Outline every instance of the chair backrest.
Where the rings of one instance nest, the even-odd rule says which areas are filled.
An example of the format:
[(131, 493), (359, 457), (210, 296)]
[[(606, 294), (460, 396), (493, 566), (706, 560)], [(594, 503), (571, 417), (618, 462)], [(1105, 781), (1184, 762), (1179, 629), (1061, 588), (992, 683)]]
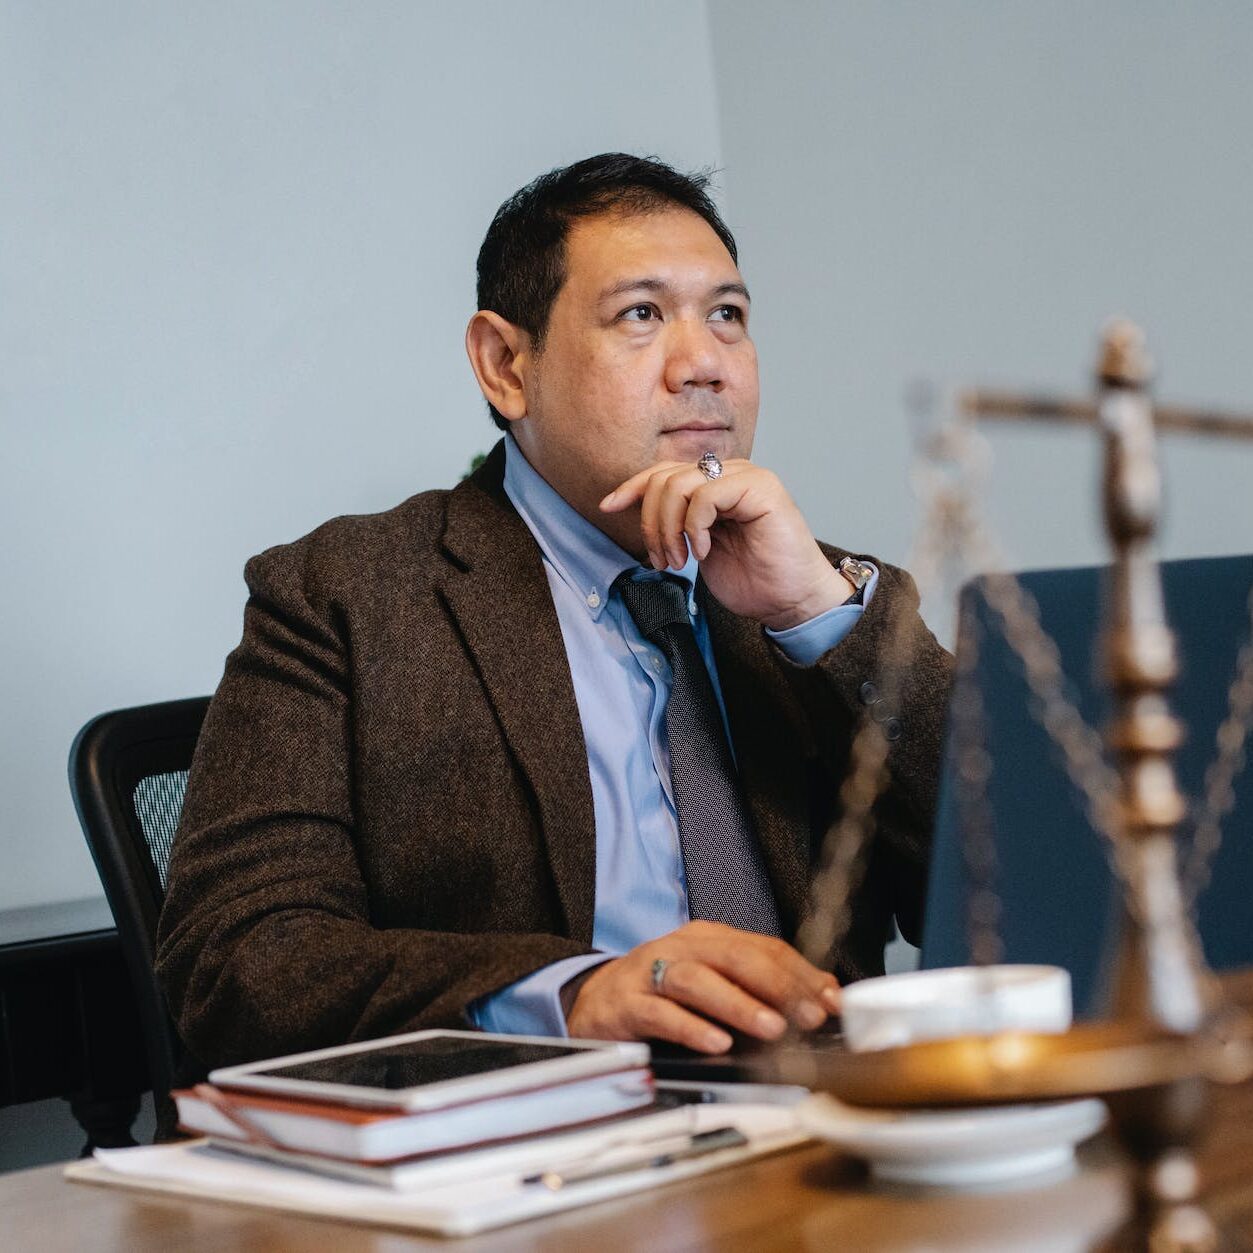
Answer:
[(181, 810), (194, 747), (209, 704), (208, 696), (169, 702), (106, 713), (92, 720), (79, 732), (70, 751), (69, 778), (76, 809), (115, 920), (140, 1011), (154, 1093), (163, 1100), (173, 1083), (181, 1047), (154, 971), (156, 931), (167, 880), (168, 861)]
[[(1099, 1013), (1118, 898), (1103, 847), (1051, 741), (1034, 716), (1021, 664), (1006, 645), (999, 621), (984, 597), (982, 580), (974, 580), (961, 593), (979, 642), (974, 678), (983, 703), (983, 733), (993, 767), (985, 791), (995, 830), (994, 886), (1003, 906), (999, 925), (1006, 961), (1055, 963), (1071, 970), (1077, 1015)], [(1193, 813), (1182, 825), (1181, 852), (1186, 862), (1192, 826), (1227, 705), (1238, 653), (1251, 634), (1248, 600), (1253, 581), (1253, 555), (1171, 561), (1161, 565), (1167, 618), (1177, 637), (1182, 673), (1168, 700), (1186, 727), (1186, 740), (1174, 759), (1181, 789), (1193, 802)], [(1222, 824), (1223, 841), (1198, 904), (1198, 928), (1210, 966), (1220, 971), (1253, 963), (1253, 838), (1253, 769), (1240, 769), (1233, 786), (1234, 805)], [(1098, 673), (1103, 569), (1037, 571), (1019, 577), (1038, 603), (1042, 625), (1056, 642), (1071, 695), (1090, 726), (1104, 727), (1110, 706)], [(929, 967), (965, 964), (971, 959), (965, 927), (966, 875), (951, 736), (943, 771), (932, 858), (921, 963)]]

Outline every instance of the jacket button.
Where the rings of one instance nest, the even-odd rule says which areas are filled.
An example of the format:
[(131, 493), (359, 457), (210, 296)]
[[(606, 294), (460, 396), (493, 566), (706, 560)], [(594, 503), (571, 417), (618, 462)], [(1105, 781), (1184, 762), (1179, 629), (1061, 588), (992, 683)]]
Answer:
[(862, 703), (868, 706), (874, 704), (879, 698), (879, 690), (873, 682), (867, 681), (860, 686), (859, 695)]
[(882, 724), (885, 737), (888, 741), (893, 742), (899, 739), (903, 731), (903, 727), (899, 718), (895, 717), (890, 717)]

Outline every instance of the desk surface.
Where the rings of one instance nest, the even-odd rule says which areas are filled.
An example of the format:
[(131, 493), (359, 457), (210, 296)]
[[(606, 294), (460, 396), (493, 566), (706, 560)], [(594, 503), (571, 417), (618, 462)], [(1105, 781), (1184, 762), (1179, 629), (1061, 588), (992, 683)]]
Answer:
[[(654, 1250), (888, 1249), (1018, 1250), (1086, 1248), (1118, 1224), (1126, 1208), (1124, 1169), (1106, 1140), (1084, 1150), (1082, 1171), (1070, 1179), (1045, 1187), (984, 1195), (934, 1194), (869, 1187), (862, 1167), (829, 1147), (809, 1147), (638, 1196), (575, 1211), (464, 1241), (429, 1240), (383, 1230), (273, 1214), (213, 1203), (169, 1199), (65, 1182), (56, 1166), (0, 1177), (0, 1222), (13, 1247), (64, 1250), (246, 1250), (282, 1249), (287, 1253), (334, 1248), (345, 1253), (395, 1253), (404, 1249), (437, 1248), (465, 1253), (636, 1248)], [(1253, 1243), (1253, 1084), (1222, 1091), (1202, 1159), (1209, 1210), (1226, 1231)], [(1253, 1005), (1253, 971), (1225, 980), (1234, 998)]]
[[(580, 1253), (626, 1249), (665, 1251), (691, 1250), (852, 1249), (867, 1251), (924, 1247), (930, 1250), (1031, 1250), (1031, 1237), (1049, 1232), (1049, 1248), (1087, 1249), (1091, 1239), (1116, 1225), (1124, 1211), (1120, 1167), (1099, 1147), (1078, 1176), (1052, 1187), (986, 1196), (932, 1196), (871, 1190), (860, 1166), (830, 1149), (811, 1147), (667, 1187), (651, 1194), (609, 1202), (463, 1240), (449, 1241), (206, 1202), (192, 1202), (63, 1181), (56, 1166), (0, 1178), (0, 1220), (18, 1248), (80, 1253), (81, 1249), (195, 1253), (230, 1249), (250, 1253), (281, 1249), (286, 1253), (333, 1249), (338, 1253), (392, 1253), (404, 1249), (440, 1249), (447, 1253)], [(1076, 1237), (1059, 1243), (1059, 1224)]]

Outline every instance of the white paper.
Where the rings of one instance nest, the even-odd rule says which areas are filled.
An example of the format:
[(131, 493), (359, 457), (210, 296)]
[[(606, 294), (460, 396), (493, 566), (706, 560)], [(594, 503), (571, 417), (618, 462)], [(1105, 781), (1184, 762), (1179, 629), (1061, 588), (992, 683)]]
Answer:
[[(806, 1141), (793, 1110), (776, 1106), (693, 1106), (639, 1119), (665, 1131), (679, 1114), (677, 1129), (699, 1132), (733, 1124), (746, 1135), (750, 1144), (669, 1165), (575, 1184), (554, 1192), (541, 1185), (522, 1183), (524, 1176), (567, 1163), (567, 1155), (550, 1155), (501, 1171), (499, 1160), (487, 1164), (487, 1175), (400, 1191), (318, 1175), (213, 1149), (202, 1141), (96, 1152), (94, 1162), (70, 1165), (66, 1176), (98, 1182), (118, 1182), (191, 1196), (209, 1197), (301, 1213), (311, 1213), (450, 1234), (469, 1234), (531, 1217), (658, 1186)], [(605, 1145), (623, 1139), (620, 1126), (596, 1133)], [(597, 1148), (584, 1145), (583, 1160)]]

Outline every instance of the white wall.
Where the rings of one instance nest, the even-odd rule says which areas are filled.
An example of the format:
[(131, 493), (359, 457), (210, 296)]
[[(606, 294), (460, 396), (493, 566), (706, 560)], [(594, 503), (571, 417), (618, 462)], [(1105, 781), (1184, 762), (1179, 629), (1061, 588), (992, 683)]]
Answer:
[[(611, 147), (656, 152), (685, 166), (724, 162), (727, 206), (753, 293), (765, 391), (758, 458), (779, 468), (823, 536), (901, 560), (914, 527), (902, 393), (910, 377), (1085, 388), (1096, 328), (1111, 311), (1136, 315), (1151, 333), (1165, 396), (1253, 406), (1246, 300), (1253, 287), (1252, 9), (1240, 4), (1179, 5), (1141, 0), (885, 3), (785, 0), (409, 3), (291, 0), (191, 4), (0, 1), (0, 644), (5, 660), (0, 683), (0, 908), (85, 895), (98, 890), (64, 786), (64, 757), (76, 728), (100, 710), (211, 690), (239, 631), (244, 558), (340, 512), (384, 508), (418, 489), (451, 483), (493, 436), (461, 353), (477, 244), (499, 200), (539, 170)], [(1078, 433), (998, 432), (993, 514), (1023, 565), (1098, 560), (1092, 440)], [(1253, 448), (1172, 445), (1168, 553), (1244, 551), (1253, 545)]]
[(419, 489), (449, 485), (495, 437), (463, 356), (462, 333), (474, 303), (473, 261), (488, 221), (502, 199), (537, 172), (607, 148), (657, 153), (686, 167), (719, 163), (715, 94), (704, 6), (696, 0), (639, 0), (628, 6), (549, 0), (468, 4), (297, 0), (108, 4), (0, 0), (0, 647), (4, 660), (0, 690), (0, 909), (99, 893), (66, 788), (65, 757), (78, 726), (105, 709), (212, 691), (240, 628), (245, 558), (339, 513), (386, 508)]
[[(907, 480), (908, 436), (903, 394), (911, 377), (1087, 390), (1098, 327), (1119, 311), (1142, 322), (1160, 366), (1160, 396), (1253, 408), (1253, 238), (1249, 207), (1253, 199), (1253, 8), (1239, 3), (1176, 4), (1141, 0), (866, 3), (855, 0), (719, 0), (710, 6), (729, 200), (754, 301), (755, 332), (763, 365), (763, 408), (756, 457), (781, 469), (820, 534), (894, 559), (904, 559), (917, 517)], [(1064, 565), (1102, 559), (1095, 502), (1096, 439), (1088, 434), (1000, 429), (992, 436), (997, 458), (991, 513), (1022, 565)], [(1166, 448), (1169, 503), (1164, 549), (1170, 556), (1253, 549), (1253, 446), (1174, 442)]]

